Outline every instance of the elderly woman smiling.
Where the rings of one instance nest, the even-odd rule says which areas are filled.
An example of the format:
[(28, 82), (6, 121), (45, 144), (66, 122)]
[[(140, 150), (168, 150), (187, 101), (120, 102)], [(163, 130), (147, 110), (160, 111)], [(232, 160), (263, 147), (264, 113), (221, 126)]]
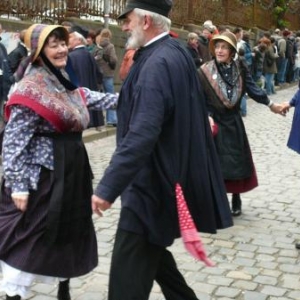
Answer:
[(111, 94), (104, 94), (77, 87), (71, 80), (65, 69), (68, 62), (68, 32), (63, 26), (35, 24), (26, 31), (25, 42), (31, 50), (31, 55), (22, 62), (17, 74), (18, 83), (16, 89), (11, 95), (6, 106), (7, 124), (5, 130), (2, 155), (4, 176), (1, 187), (0, 214), (0, 264), (3, 275), (1, 288), (6, 294), (6, 299), (16, 300), (27, 297), (31, 285), (35, 280), (49, 283), (56, 278), (60, 279), (58, 294), (58, 300), (70, 300), (69, 287), (69, 278), (86, 274), (96, 267), (98, 262), (96, 238), (91, 216), (92, 173), (86, 151), (82, 139), (82, 132), (90, 122), (87, 106), (93, 105), (108, 109), (115, 104), (118, 96)]
[(240, 103), (243, 96), (246, 93), (257, 102), (268, 106), (272, 112), (284, 115), (285, 113), (282, 106), (271, 101), (263, 90), (258, 87), (253, 80), (251, 75), (244, 63), (238, 59), (234, 60), (237, 50), (237, 40), (234, 34), (230, 32), (225, 32), (219, 35), (215, 35), (210, 42), (210, 50), (214, 59), (201, 66), (199, 73), (205, 92), (211, 126), (218, 127), (218, 132), (214, 138), (226, 187), (228, 193), (232, 193), (232, 216), (239, 216), (242, 212), (242, 205), (240, 194), (249, 191), (258, 185), (257, 178), (249, 144), (240, 111)]

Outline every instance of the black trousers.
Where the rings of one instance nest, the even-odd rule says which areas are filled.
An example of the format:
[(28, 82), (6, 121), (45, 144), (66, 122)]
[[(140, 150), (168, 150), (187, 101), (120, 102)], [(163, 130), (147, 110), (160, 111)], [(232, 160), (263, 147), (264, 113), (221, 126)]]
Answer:
[(159, 284), (166, 300), (198, 300), (194, 292), (187, 284), (182, 275), (177, 268), (176, 263), (172, 255), (169, 251), (162, 247), (155, 245), (149, 243), (144, 236), (118, 229), (116, 235), (112, 258), (110, 276), (108, 300), (148, 300), (154, 280)]

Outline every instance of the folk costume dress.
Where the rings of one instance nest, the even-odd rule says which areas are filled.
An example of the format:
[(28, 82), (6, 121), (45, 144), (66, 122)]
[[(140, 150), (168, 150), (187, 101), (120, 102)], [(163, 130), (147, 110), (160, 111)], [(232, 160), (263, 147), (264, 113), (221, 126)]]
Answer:
[(265, 92), (258, 87), (252, 79), (251, 75), (246, 67), (241, 61), (232, 61), (230, 64), (218, 63), (215, 59), (201, 66), (199, 73), (204, 89), (206, 97), (208, 110), (218, 127), (218, 132), (214, 138), (226, 187), (228, 193), (241, 193), (249, 191), (255, 188), (258, 184), (255, 168), (245, 128), (240, 111), (240, 103), (243, 96), (247, 92), (250, 98), (254, 99), (256, 102), (268, 105), (270, 102)]
[[(87, 154), (82, 139), (82, 132), (89, 124), (89, 114), (86, 105), (97, 105), (101, 108), (109, 108), (115, 101), (115, 95), (102, 95), (101, 102), (96, 94), (85, 89), (69, 88), (70, 82), (57, 77), (44, 65), (32, 65), (28, 67), (26, 76), (19, 82), (16, 90), (10, 97), (6, 107), (7, 124), (4, 137), (2, 154), (4, 174), (1, 186), (0, 213), (0, 265), (7, 281), (2, 281), (2, 287), (5, 291), (17, 289), (20, 296), (25, 297), (32, 282), (38, 279), (48, 282), (52, 277), (71, 278), (86, 274), (96, 267), (98, 262), (96, 237), (92, 220), (91, 202), (92, 188), (92, 174)], [(25, 213), (17, 209), (11, 198), (11, 192), (16, 193), (29, 192), (28, 206)]]

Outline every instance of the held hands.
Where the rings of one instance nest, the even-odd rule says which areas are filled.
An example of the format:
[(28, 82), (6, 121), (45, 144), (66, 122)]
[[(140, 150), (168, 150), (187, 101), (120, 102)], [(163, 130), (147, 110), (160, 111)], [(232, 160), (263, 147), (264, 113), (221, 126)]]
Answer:
[(12, 194), (11, 196), (13, 201), (17, 208), (23, 212), (25, 212), (27, 208), (29, 195), (27, 193), (26, 195), (22, 194)]
[(279, 104), (275, 103), (274, 103), (270, 106), (270, 110), (274, 113), (279, 114), (283, 116), (286, 116), (286, 114), (289, 110), (289, 106), (287, 107), (288, 106), (284, 103)]
[(103, 216), (103, 212), (110, 208), (112, 204), (109, 202), (95, 195), (92, 195), (91, 201), (92, 203), (92, 208), (93, 212), (99, 215), (100, 217)]
[(291, 104), (290, 106), (289, 102), (285, 102), (281, 103), (282, 110), (286, 113), (289, 112), (290, 107), (291, 109)]

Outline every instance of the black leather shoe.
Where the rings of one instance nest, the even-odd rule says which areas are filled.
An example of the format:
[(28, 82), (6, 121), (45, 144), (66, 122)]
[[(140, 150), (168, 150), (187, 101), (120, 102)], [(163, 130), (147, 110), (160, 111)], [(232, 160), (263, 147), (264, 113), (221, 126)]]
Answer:
[(300, 242), (299, 242), (295, 244), (295, 248), (300, 250)]
[(61, 281), (59, 282), (57, 298), (59, 300), (71, 300), (71, 297), (69, 291), (69, 281), (70, 281), (69, 279), (65, 281)]
[(18, 295), (14, 296), (10, 296), (6, 295), (6, 300), (21, 300), (21, 297)]
[(242, 205), (241, 201), (240, 194), (233, 194), (232, 197), (232, 208), (231, 212), (232, 216), (237, 217), (235, 216), (240, 216), (242, 213), (241, 205)]
[(232, 215), (232, 216), (236, 217), (241, 215), (242, 214), (242, 210), (240, 209), (233, 209), (231, 213)]

